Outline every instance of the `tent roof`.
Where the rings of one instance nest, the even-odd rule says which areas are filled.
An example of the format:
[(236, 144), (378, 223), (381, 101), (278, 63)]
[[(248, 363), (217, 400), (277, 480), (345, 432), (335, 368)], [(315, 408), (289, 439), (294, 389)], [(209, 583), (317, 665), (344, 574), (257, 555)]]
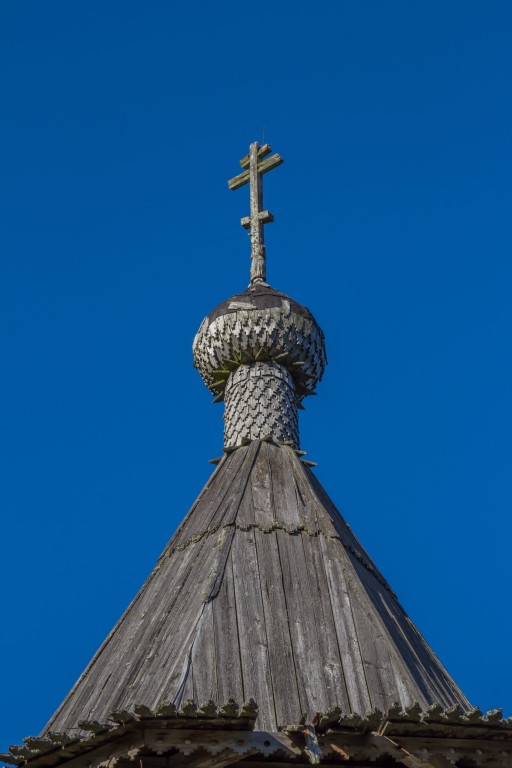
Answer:
[(80, 720), (105, 721), (113, 710), (129, 710), (137, 704), (156, 709), (167, 701), (179, 706), (189, 699), (199, 702), (256, 701), (259, 709), (256, 727), (271, 731), (333, 706), (363, 715), (377, 708), (386, 711), (395, 701), (405, 708), (417, 701), (423, 709), (436, 702), (446, 708), (458, 703), (466, 710), (470, 705), (398, 603), (394, 594), (308, 467), (289, 446), (257, 440), (225, 456), (161, 556), (149, 578), (46, 727), (45, 732), (76, 729)]

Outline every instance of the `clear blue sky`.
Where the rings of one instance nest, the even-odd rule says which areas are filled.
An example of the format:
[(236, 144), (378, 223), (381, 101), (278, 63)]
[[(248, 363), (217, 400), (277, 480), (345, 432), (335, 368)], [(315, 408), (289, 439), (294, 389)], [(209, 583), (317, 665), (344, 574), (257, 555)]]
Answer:
[(214, 406), (191, 361), (191, 340), (205, 313), (221, 300), (247, 286), (250, 243), (238, 220), (248, 213), (247, 191), (229, 192), (227, 185), (250, 141), (264, 137), (286, 162), (266, 178), (266, 202), (276, 219), (267, 229), (269, 283), (310, 307), (325, 330), (329, 360), (325, 377), (301, 418), (302, 446), (318, 464), (317, 474), (397, 592), (406, 609), (469, 698), (484, 709), (501, 706), (512, 716), (510, 557), (512, 536), (511, 275), (512, 6), (509, 2), (293, 1), (260, 5), (242, 0), (178, 2), (4, 0), (0, 7), (1, 101), (1, 250), (0, 319), (3, 371), (0, 381), (2, 594), (0, 747), (40, 730), (132, 597), (207, 478), (222, 445), (222, 406)]

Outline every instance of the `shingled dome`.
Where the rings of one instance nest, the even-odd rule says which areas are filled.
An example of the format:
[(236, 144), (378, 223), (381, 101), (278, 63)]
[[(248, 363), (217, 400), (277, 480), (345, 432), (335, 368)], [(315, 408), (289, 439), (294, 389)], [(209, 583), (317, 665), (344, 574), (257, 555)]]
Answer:
[(276, 289), (265, 283), (259, 282), (250, 285), (246, 290), (227, 299), (220, 303), (213, 311), (208, 314), (206, 319), (209, 325), (220, 316), (235, 312), (240, 309), (250, 310), (261, 309), (284, 308), (289, 307), (292, 312), (316, 323), (316, 322), (310, 310)]
[(205, 317), (193, 343), (194, 361), (205, 383), (215, 395), (222, 396), (229, 376), (240, 364), (273, 361), (286, 368), (294, 380), (299, 399), (313, 393), (323, 374), (326, 362), (325, 346), (323, 333), (310, 310), (265, 283), (257, 282), (252, 284), (243, 292), (224, 301)]

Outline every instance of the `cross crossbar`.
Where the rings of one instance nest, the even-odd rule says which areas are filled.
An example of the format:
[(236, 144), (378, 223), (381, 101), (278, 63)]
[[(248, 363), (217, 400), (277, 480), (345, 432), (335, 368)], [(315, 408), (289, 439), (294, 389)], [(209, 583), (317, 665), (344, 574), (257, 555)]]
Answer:
[[(257, 170), (260, 175), (264, 174), (283, 163), (284, 161), (280, 155), (276, 153), (271, 157), (257, 164)], [(250, 171), (247, 170), (242, 173), (234, 177), (227, 182), (230, 190), (235, 190), (250, 182)], [(245, 161), (245, 157), (241, 162)]]
[[(257, 152), (257, 156), (258, 160), (261, 160), (272, 152), (272, 150), (269, 144), (265, 144), (260, 146)], [(250, 165), (250, 152), (240, 160), (240, 164), (243, 169), (248, 169)]]

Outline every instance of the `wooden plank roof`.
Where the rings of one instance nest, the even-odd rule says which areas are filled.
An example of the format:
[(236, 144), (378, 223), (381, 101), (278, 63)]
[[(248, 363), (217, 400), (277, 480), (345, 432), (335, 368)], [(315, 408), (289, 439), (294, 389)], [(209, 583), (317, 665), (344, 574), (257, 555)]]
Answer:
[(79, 729), (79, 721), (105, 721), (111, 712), (143, 705), (155, 711), (168, 701), (179, 707), (188, 699), (221, 705), (229, 698), (240, 701), (256, 700), (259, 709), (256, 727), (270, 732), (337, 705), (345, 713), (367, 714), (376, 708), (385, 711), (397, 701), (404, 708), (417, 702), (423, 710), (436, 702), (444, 708), (458, 704), (467, 710), (470, 705), (398, 603), (396, 597), (312, 473), (289, 446), (257, 440), (225, 456), (157, 562), (152, 574), (42, 733)]

